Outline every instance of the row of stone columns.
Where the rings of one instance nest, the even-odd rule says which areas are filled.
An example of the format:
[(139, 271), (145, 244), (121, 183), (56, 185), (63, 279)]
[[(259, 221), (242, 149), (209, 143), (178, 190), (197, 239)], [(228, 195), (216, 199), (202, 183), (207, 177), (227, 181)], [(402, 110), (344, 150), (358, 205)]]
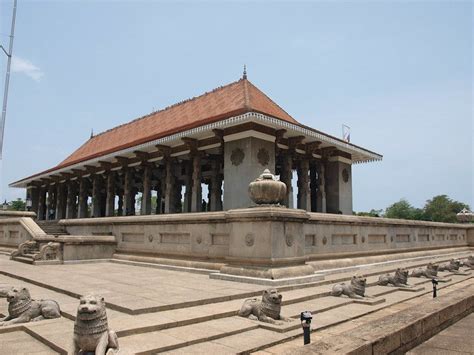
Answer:
[(286, 184), (287, 188), (287, 192), (283, 204), (290, 208), (294, 207), (293, 202), (293, 189), (292, 185), (293, 169), (294, 163), (296, 163), (298, 193), (296, 207), (302, 209), (309, 211), (326, 213), (326, 195), (325, 168), (326, 162), (323, 160), (315, 161), (305, 157), (294, 159), (292, 153), (282, 153), (281, 160), (280, 180)]
[[(37, 212), (38, 219), (84, 218), (89, 217), (89, 207), (88, 202), (90, 197), (90, 217), (115, 216), (116, 196), (118, 196), (117, 215), (135, 215), (135, 196), (139, 192), (135, 184), (136, 171), (131, 167), (124, 167), (119, 177), (118, 171), (109, 170), (102, 174), (93, 174), (87, 177), (79, 177), (74, 180), (69, 180), (39, 187), (30, 187), (27, 193), (32, 202), (32, 210)], [(141, 186), (142, 200), (140, 214), (147, 215), (152, 213), (152, 190), (156, 190), (157, 198), (157, 205), (154, 213), (197, 212), (202, 211), (202, 181), (201, 154), (194, 154), (191, 159), (186, 170), (185, 176), (180, 178), (176, 176), (177, 161), (169, 156), (165, 158), (158, 181), (153, 187), (153, 169), (157, 167), (150, 163), (142, 163), (141, 168)], [(209, 184), (209, 206), (214, 211), (222, 209), (222, 181), (221, 166), (217, 160), (212, 160), (211, 164), (212, 168)], [(181, 206), (181, 192), (184, 180), (185, 190), (184, 206)]]

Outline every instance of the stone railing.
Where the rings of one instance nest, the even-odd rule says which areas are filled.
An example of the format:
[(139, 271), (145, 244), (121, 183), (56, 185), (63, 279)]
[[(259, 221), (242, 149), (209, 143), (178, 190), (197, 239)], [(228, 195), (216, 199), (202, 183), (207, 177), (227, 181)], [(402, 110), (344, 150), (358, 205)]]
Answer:
[(0, 210), (0, 219), (7, 218), (21, 217), (25, 217), (36, 218), (36, 214), (35, 212), (23, 211), (14, 211), (4, 210)]
[[(442, 253), (441, 249), (455, 252), (464, 248), (465, 253), (474, 237), (474, 227), (464, 224), (451, 224), (313, 213), (300, 210), (271, 206), (217, 212), (117, 217), (61, 220), (60, 224), (65, 226), (70, 235), (113, 235), (117, 239), (117, 252), (142, 255), (228, 263), (220, 270), (229, 273), (240, 273), (244, 276), (272, 278), (280, 278), (307, 275), (315, 271), (306, 267), (308, 262), (314, 269), (321, 269), (312, 264), (320, 260), (340, 260), (347, 258), (393, 254), (397, 258), (409, 257), (400, 254), (421, 252), (425, 254)], [(248, 265), (248, 269), (242, 269), (241, 265)]]
[(332, 257), (336, 254), (340, 256), (356, 254), (381, 254), (452, 247), (468, 245), (468, 238), (474, 230), (474, 225), (444, 223), (395, 219), (339, 215), (315, 213), (310, 213), (304, 228), (305, 238), (305, 254), (321, 258), (326, 257)]
[(0, 246), (9, 247), (18, 247), (22, 243), (28, 240), (38, 238), (43, 238), (47, 236), (45, 232), (36, 224), (32, 218), (26, 217), (12, 217), (8, 218), (0, 218)]

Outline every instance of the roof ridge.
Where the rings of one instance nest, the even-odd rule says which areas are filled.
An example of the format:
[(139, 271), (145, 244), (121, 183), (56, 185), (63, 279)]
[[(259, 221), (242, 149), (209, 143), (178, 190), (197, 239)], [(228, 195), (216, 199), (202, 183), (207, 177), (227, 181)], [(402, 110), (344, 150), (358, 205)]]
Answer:
[(243, 80), (244, 100), (244, 107), (247, 109), (251, 109), (250, 105), (250, 101), (248, 89), (248, 81), (245, 74), (245, 77), (241, 80)]
[(257, 90), (265, 97), (269, 100), (277, 107), (291, 118), (296, 122), (299, 124), (299, 122), (291, 115), (284, 109), (272, 99), (266, 94), (256, 86), (252, 83), (250, 81), (250, 85), (251, 85)]
[[(119, 128), (133, 123), (149, 117), (154, 115), (168, 110), (173, 108), (198, 99), (206, 96), (221, 90), (236, 84), (246, 79), (240, 79), (235, 81), (228, 84), (222, 85), (211, 90), (212, 91), (207, 91), (200, 95), (196, 96), (186, 99), (165, 107), (164, 109), (154, 111), (150, 113), (134, 119), (128, 122), (121, 124), (109, 129), (96, 134), (91, 138), (89, 140), (105, 134), (111, 131), (113, 131)], [(246, 105), (247, 103), (247, 96), (246, 98)]]

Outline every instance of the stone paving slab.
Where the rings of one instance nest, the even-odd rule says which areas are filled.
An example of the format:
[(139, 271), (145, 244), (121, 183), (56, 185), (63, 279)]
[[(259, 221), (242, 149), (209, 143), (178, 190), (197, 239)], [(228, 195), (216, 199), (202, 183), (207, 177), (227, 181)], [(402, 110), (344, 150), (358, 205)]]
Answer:
[[(179, 347), (176, 351), (194, 348), (198, 351), (211, 347), (225, 351), (231, 349), (235, 352), (253, 350), (284, 341), (301, 333), (299, 323), (275, 327), (235, 316), (243, 301), (250, 294), (261, 294), (262, 286), (240, 284), (226, 281), (210, 280), (204, 275), (118, 264), (104, 263), (49, 266), (34, 266), (13, 262), (0, 255), (0, 283), (29, 286), (33, 298), (51, 298), (59, 301), (63, 312), (69, 319), (65, 318), (27, 324), (26, 328), (45, 341), (56, 345), (62, 349), (71, 349), (73, 321), (78, 303), (77, 297), (85, 292), (81, 291), (80, 282), (87, 276), (87, 272), (94, 272), (86, 287), (101, 289), (105, 285), (103, 294), (109, 305), (115, 301), (116, 308), (107, 310), (110, 327), (117, 331), (124, 351), (131, 353), (135, 351), (149, 353), (158, 349), (147, 340), (162, 337), (164, 341), (156, 346), (163, 350)], [(316, 313), (316, 330), (330, 329), (349, 320), (356, 321), (358, 317), (363, 317), (388, 307), (407, 302), (414, 298), (431, 293), (431, 283), (429, 279), (409, 279), (409, 283), (429, 286), (424, 290), (407, 291), (392, 287), (373, 286), (366, 288), (369, 294), (383, 293), (384, 303), (377, 303), (373, 298), (364, 304), (358, 304), (348, 298), (327, 296), (333, 284), (350, 278), (352, 274), (331, 274), (321, 283), (280, 288), (284, 301), (282, 312), (284, 316), (298, 317), (301, 310), (309, 309)], [(174, 288), (152, 284), (148, 278), (156, 273), (166, 275), (149, 279), (163, 278), (172, 284), (171, 274), (175, 277), (193, 278), (194, 282), (185, 286), (180, 278)], [(452, 281), (439, 285), (439, 293), (443, 294), (443, 287), (452, 287), (456, 283), (471, 278), (470, 275), (451, 275)], [(251, 339), (258, 334), (271, 334), (262, 345), (256, 339), (246, 344), (246, 334)], [(121, 275), (108, 275), (107, 264), (121, 267)], [(144, 309), (145, 313), (132, 314), (124, 311), (124, 305)], [(367, 269), (374, 281), (385, 270)], [(7, 313), (6, 301), (0, 298), (0, 313)], [(215, 290), (223, 295), (213, 299), (205, 298)], [(240, 337), (241, 344), (236, 348), (232, 340)], [(187, 296), (193, 293), (197, 295), (190, 304)], [(15, 277), (8, 277), (1, 274), (5, 269)], [(187, 308), (167, 309), (171, 304)], [(77, 267), (79, 271), (63, 270), (71, 266)], [(122, 340), (130, 342), (130, 347), (122, 345)], [(41, 287), (30, 282), (40, 283), (51, 287)], [(32, 281), (28, 282), (17, 279), (18, 276)], [(132, 280), (128, 278), (141, 278), (139, 282)], [(0, 328), (0, 336), (7, 333)], [(140, 282), (145, 285), (140, 293)], [(102, 272), (98, 272), (101, 266), (106, 266)], [(206, 327), (210, 322), (214, 322), (212, 327)], [(131, 289), (138, 294), (133, 296)], [(55, 272), (44, 272), (50, 269)], [(131, 267), (130, 274), (126, 271)]]
[(430, 339), (411, 350), (407, 354), (411, 355), (432, 354), (474, 354), (474, 339), (473, 335), (474, 323), (474, 313), (471, 314), (462, 319), (441, 332)]

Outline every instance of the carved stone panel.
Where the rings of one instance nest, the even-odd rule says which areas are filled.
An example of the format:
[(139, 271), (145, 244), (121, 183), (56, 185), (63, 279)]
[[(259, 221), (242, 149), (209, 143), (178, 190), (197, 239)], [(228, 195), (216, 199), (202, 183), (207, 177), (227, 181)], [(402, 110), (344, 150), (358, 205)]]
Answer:
[(236, 148), (232, 151), (230, 159), (233, 165), (236, 166), (240, 165), (243, 161), (245, 157), (245, 154), (242, 149), (238, 148)]
[(264, 166), (264, 167), (268, 165), (270, 160), (270, 156), (268, 150), (265, 149), (265, 148), (261, 148), (258, 150), (257, 157), (258, 161), (260, 165)]

